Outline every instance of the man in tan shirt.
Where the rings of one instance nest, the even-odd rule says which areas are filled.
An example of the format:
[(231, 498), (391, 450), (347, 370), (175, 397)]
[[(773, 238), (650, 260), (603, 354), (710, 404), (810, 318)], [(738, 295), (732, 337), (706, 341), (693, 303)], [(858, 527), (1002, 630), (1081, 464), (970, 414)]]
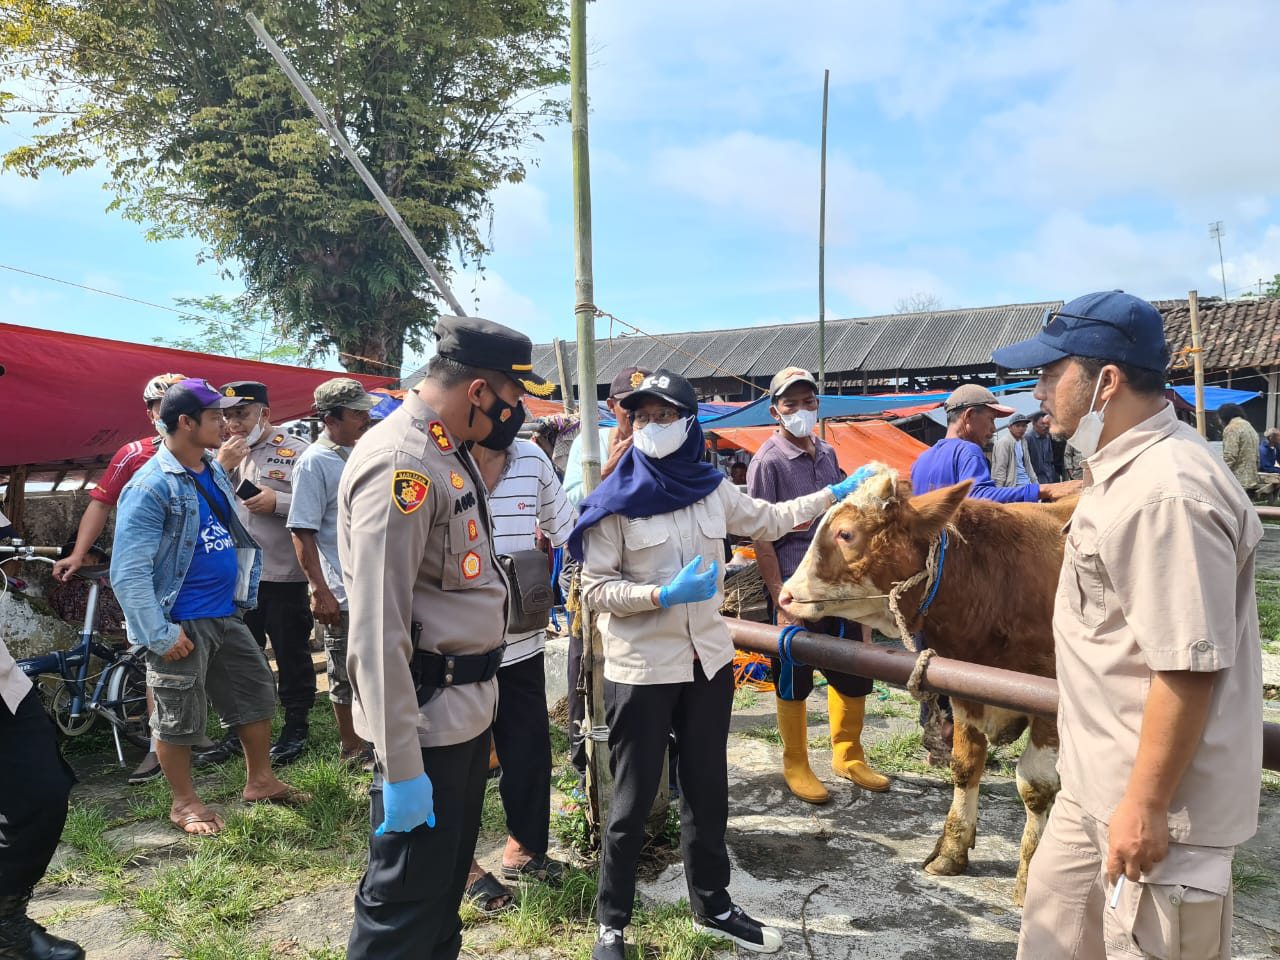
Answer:
[(1262, 526), (1238, 483), (1193, 429), (1178, 421), (1163, 392), (1168, 358), (1161, 315), (1148, 303), (1118, 291), (1083, 296), (1065, 305), (1034, 339), (994, 352), (995, 363), (1011, 369), (1043, 368), (1035, 394), (1084, 458), (1084, 488), (1068, 534), (1054, 617), (1059, 704), (1061, 790), (1030, 868), (1019, 950), (1020, 958), (1152, 958), (1189, 960), (1231, 957), (1231, 865), (1234, 847), (1256, 832), (1261, 762), (1260, 643), (1254, 587), (1254, 558)]
[(465, 445), (471, 442), (506, 450), (524, 421), (523, 393), (549, 392), (550, 386), (530, 372), (531, 341), (512, 329), (477, 318), (447, 318), (438, 324), (439, 341), (425, 380), (406, 395), (403, 405), (362, 437), (344, 468), (338, 494), (338, 550), (349, 605), (348, 666), (355, 731), (373, 744), (378, 768), (370, 795), (372, 832), (368, 868), (357, 892), (349, 958), (455, 960), (463, 943), (458, 912), (478, 834), (507, 619), (508, 590), (493, 548), (492, 527), (483, 480)]

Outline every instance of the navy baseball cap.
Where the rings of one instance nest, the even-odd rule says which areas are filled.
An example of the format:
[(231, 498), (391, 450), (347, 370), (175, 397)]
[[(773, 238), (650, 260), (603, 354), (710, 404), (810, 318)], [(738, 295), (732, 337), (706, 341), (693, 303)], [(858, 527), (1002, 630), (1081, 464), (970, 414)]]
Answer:
[(1046, 309), (1042, 329), (1035, 337), (993, 351), (992, 358), (998, 366), (1013, 370), (1042, 368), (1070, 356), (1095, 358), (1161, 372), (1167, 369), (1171, 357), (1165, 339), (1163, 316), (1153, 305), (1143, 299), (1118, 291), (1104, 291), (1081, 296), (1064, 305), (1060, 310)]

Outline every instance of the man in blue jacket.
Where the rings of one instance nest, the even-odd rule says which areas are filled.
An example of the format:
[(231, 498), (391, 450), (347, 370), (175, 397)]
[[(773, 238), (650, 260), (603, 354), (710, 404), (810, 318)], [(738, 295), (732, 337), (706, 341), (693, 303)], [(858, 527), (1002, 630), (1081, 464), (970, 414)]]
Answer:
[(918, 457), (911, 474), (913, 494), (917, 495), (970, 479), (974, 481), (968, 497), (1004, 503), (1058, 500), (1079, 492), (1081, 482), (1073, 481), (1045, 484), (1034, 483), (1010, 487), (996, 487), (982, 450), (995, 434), (995, 419), (1015, 414), (1014, 408), (1001, 406), (991, 391), (977, 384), (965, 384), (955, 390), (945, 403), (948, 425), (947, 435)]
[(151, 722), (160, 764), (172, 792), (171, 819), (178, 828), (190, 834), (217, 834), (225, 824), (196, 794), (190, 773), (192, 745), (202, 740), (210, 701), (226, 724), (236, 729), (243, 745), (247, 770), (245, 801), (297, 804), (306, 797), (273, 776), (268, 756), (275, 690), (267, 660), (242, 620), (243, 611), (254, 608), (261, 568), (261, 551), (237, 518), (231, 486), (224, 471), (206, 452), (220, 444), (226, 424), (222, 409), (239, 401), (223, 397), (203, 380), (187, 379), (168, 387), (162, 400), (157, 425), (165, 440), (152, 459), (126, 486), (120, 500), (110, 582), (125, 613), (132, 638), (146, 647), (147, 680), (156, 700)]

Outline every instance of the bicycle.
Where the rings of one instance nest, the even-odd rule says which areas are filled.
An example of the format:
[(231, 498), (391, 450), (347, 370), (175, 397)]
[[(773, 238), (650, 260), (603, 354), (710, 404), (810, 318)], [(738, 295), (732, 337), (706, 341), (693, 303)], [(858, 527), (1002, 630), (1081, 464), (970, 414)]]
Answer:
[[(36, 685), (55, 724), (64, 736), (75, 737), (85, 734), (100, 716), (110, 724), (120, 766), (125, 766), (121, 737), (137, 747), (148, 748), (150, 739), (146, 702), (146, 672), (142, 646), (134, 645), (122, 649), (105, 644), (95, 637), (99, 580), (109, 572), (109, 564), (81, 567), (74, 575), (90, 584), (84, 623), (78, 644), (72, 648), (16, 661), (19, 667)], [(14, 538), (11, 546), (0, 546), (0, 560), (14, 558), (24, 562), (46, 562), (52, 565), (60, 550), (54, 547), (29, 546)], [(103, 665), (100, 673), (90, 677), (91, 662), (97, 658)], [(0, 594), (8, 590), (7, 578), (0, 574)]]

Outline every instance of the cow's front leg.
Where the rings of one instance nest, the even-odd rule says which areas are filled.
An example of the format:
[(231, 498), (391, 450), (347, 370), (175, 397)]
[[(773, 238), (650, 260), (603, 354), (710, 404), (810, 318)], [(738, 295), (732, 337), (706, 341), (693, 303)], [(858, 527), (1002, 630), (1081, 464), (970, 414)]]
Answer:
[(1052, 805), (1060, 786), (1056, 765), (1058, 740), (1054, 721), (1036, 717), (1032, 722), (1028, 745), (1018, 760), (1016, 771), (1017, 788), (1026, 808), (1026, 820), (1020, 848), (1020, 857), (1014, 897), (1016, 904), (1023, 905), (1029, 865), (1044, 831)]
[(987, 737), (956, 709), (952, 759), (952, 769), (954, 788), (953, 801), (945, 822), (942, 835), (924, 866), (926, 871), (935, 875), (958, 875), (968, 867), (968, 852), (976, 842), (978, 811), (979, 785), (985, 766), (988, 748)]

